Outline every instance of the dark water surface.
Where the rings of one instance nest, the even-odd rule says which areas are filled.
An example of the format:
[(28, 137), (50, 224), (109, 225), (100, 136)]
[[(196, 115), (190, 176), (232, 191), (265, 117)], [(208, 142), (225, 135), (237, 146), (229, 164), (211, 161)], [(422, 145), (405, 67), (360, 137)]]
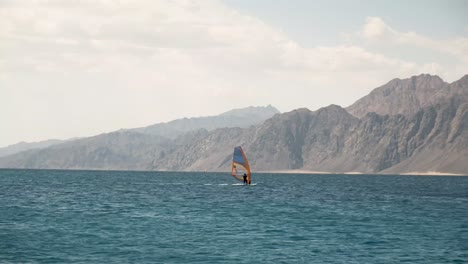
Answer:
[(89, 171), (11, 170), (0, 170), (0, 262), (85, 263), (328, 263), (468, 263), (468, 177), (375, 176), (254, 174), (253, 179), (257, 186), (232, 186), (234, 179), (226, 173), (124, 172)]

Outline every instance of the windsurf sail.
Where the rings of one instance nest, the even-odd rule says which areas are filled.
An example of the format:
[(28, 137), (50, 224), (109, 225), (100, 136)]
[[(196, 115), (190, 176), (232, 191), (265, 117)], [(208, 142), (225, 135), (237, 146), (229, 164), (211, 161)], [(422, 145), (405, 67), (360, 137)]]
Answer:
[(243, 176), (245, 173), (247, 177), (247, 181), (250, 185), (251, 179), (251, 173), (249, 164), (246, 156), (242, 148), (242, 147), (239, 146), (234, 148), (233, 158), (232, 162), (232, 166), (231, 175), (235, 178), (240, 181), (243, 181)]

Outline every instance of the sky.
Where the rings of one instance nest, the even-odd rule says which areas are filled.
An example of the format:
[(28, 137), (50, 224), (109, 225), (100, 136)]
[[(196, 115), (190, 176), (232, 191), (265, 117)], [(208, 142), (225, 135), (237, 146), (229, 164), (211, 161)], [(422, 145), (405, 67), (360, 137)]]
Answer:
[(438, 75), (448, 82), (456, 81), (468, 72), (468, 1), (401, 0), (385, 1), (239, 0), (168, 1), (150, 0), (29, 0), (20, 1), (0, 0), (0, 143), (0, 147), (23, 141), (31, 142), (55, 138), (62, 139), (95, 135), (124, 128), (140, 127), (181, 118), (216, 115), (235, 108), (272, 105), (282, 112), (304, 107), (315, 110), (333, 103), (345, 107), (394, 78), (406, 78), (423, 73)]

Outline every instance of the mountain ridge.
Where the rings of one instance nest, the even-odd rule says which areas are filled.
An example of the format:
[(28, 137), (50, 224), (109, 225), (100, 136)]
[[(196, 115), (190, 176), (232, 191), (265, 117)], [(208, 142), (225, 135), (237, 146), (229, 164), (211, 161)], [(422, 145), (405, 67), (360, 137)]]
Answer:
[[(200, 129), (204, 129), (211, 130), (220, 127), (246, 127), (260, 123), (279, 112), (275, 107), (269, 105), (267, 106), (250, 106), (250, 107), (234, 109), (215, 116), (208, 116), (176, 119), (166, 123), (158, 123), (140, 128), (123, 129), (107, 133), (103, 133), (95, 136), (107, 134), (120, 131), (132, 131), (142, 133), (162, 136), (174, 139), (179, 135)], [(24, 151), (32, 149), (41, 149), (66, 142), (75, 140), (80, 138), (73, 138), (65, 140), (52, 139), (36, 142), (21, 142), (1, 148), (0, 149), (0, 157), (11, 155)], [(96, 136), (86, 137), (91, 138)]]
[(457, 81), (448, 84), (436, 75), (422, 74), (405, 79), (394, 79), (383, 85), (374, 89), (367, 95), (361, 98), (351, 105), (345, 108), (347, 111), (358, 117), (362, 117), (369, 112), (375, 112), (381, 114), (388, 114), (392, 115), (401, 114), (408, 116), (415, 114), (420, 108), (434, 103), (440, 100), (459, 95), (463, 97), (468, 98), (467, 84), (468, 80), (468, 75), (465, 75)]
[(25, 142), (23, 141), (0, 148), (0, 157), (6, 156), (31, 149), (37, 149), (44, 148), (65, 142), (67, 140), (53, 139), (48, 139), (48, 140), (33, 142)]
[[(332, 105), (313, 111), (303, 107), (286, 113), (273, 115), (260, 124), (246, 127), (217, 128), (209, 130), (202, 128), (179, 134), (171, 138), (135, 130), (127, 130), (111, 133), (106, 136), (84, 139), (77, 144), (73, 142), (0, 158), (0, 167), (80, 169), (174, 170), (179, 171), (229, 171), (233, 146), (242, 145), (248, 156), (253, 171), (320, 171), (334, 173), (356, 172), (367, 173), (407, 173), (417, 171), (436, 171), (448, 173), (468, 174), (468, 169), (465, 165), (468, 160), (468, 74), (455, 82), (449, 84), (434, 76), (421, 75), (401, 80), (394, 79), (357, 101), (355, 111)], [(364, 101), (373, 109), (365, 114), (358, 114)], [(378, 109), (374, 109), (383, 99), (392, 96), (392, 102)], [(434, 96), (430, 92), (442, 90), (450, 93)], [(416, 109), (406, 105), (416, 100), (420, 107)], [(428, 84), (427, 91), (422, 91), (424, 84)]]
[(166, 123), (159, 123), (141, 128), (126, 129), (147, 134), (152, 134), (164, 136), (173, 139), (182, 134), (199, 129), (213, 130), (222, 127), (247, 127), (258, 124), (270, 117), (276, 114), (280, 113), (277, 109), (270, 105), (263, 107), (250, 107), (234, 109), (220, 114), (216, 116), (197, 117), (177, 119)]

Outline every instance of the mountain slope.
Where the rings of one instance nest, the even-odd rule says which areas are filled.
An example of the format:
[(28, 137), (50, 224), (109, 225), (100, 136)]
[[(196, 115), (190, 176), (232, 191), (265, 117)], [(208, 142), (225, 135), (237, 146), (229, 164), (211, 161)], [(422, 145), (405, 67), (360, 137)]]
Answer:
[[(468, 137), (467, 132), (468, 122), (467, 104), (455, 97), (435, 105), (424, 108), (410, 118), (400, 115), (393, 116), (370, 113), (362, 119), (357, 119), (338, 106), (330, 106), (314, 112), (304, 109), (300, 109), (279, 115), (266, 121), (263, 125), (249, 129), (218, 129), (184, 146), (165, 158), (156, 169), (185, 170), (210, 170), (229, 171), (232, 147), (242, 144), (248, 155), (253, 170), (264, 171), (298, 169), (318, 171), (337, 172), (358, 171), (366, 173), (384, 172), (389, 173), (401, 173), (419, 170), (424, 171), (425, 166), (431, 170), (454, 173), (467, 173), (466, 164)], [(431, 153), (438, 162), (431, 162), (430, 166), (422, 161), (428, 160), (425, 153)], [(163, 164), (172, 164), (168, 168)]]
[[(430, 115), (425, 123), (428, 125), (433, 124), (433, 128), (423, 127), (418, 130), (428, 135), (424, 138), (419, 138), (415, 137), (415, 140), (424, 141), (419, 147), (411, 141), (408, 143), (413, 143), (412, 154), (394, 166), (382, 171), (384, 173), (396, 173), (419, 172), (433, 171), (438, 172), (448, 172), (462, 174), (468, 174), (468, 103), (458, 98), (454, 98), (444, 103), (438, 104), (427, 109), (422, 114)], [(417, 121), (421, 117), (417, 114)]]
[(201, 129), (205, 129), (209, 131), (219, 128), (230, 127), (238, 127), (245, 128), (253, 125), (257, 125), (263, 123), (267, 119), (279, 113), (277, 109), (270, 105), (265, 107), (251, 107), (240, 109), (235, 109), (221, 114), (217, 116), (178, 119), (167, 123), (161, 123), (141, 128), (134, 129), (130, 130), (142, 133), (162, 136), (173, 139), (187, 132)]
[(51, 140), (47, 140), (38, 142), (20, 142), (16, 144), (10, 145), (6, 147), (2, 148), (0, 148), (0, 157), (6, 156), (32, 149), (35, 149), (46, 148), (53, 145), (59, 144), (64, 142), (64, 140), (53, 139), (49, 139)]
[[(192, 134), (202, 134), (220, 127), (248, 127), (259, 123), (280, 112), (270, 105), (265, 107), (250, 107), (228, 111), (217, 116), (179, 119), (166, 123), (157, 124), (143, 128), (122, 130), (116, 132), (103, 134), (97, 136), (71, 141), (65, 144), (60, 140), (52, 140), (35, 143), (21, 143), (0, 149), (0, 157), (14, 155), (0, 160), (0, 164), (6, 164), (10, 167), (43, 168), (104, 169), (153, 169), (152, 160), (159, 157), (153, 155), (145, 156), (152, 147), (160, 151), (164, 157), (171, 147), (175, 147), (186, 141), (194, 139)], [(164, 147), (157, 144), (164, 141)], [(47, 148), (54, 145), (59, 145), (53, 148)], [(21, 153), (18, 155), (12, 154)]]
[(19, 168), (63, 169), (93, 169), (136, 170), (146, 170), (151, 169), (152, 161), (162, 155), (170, 149), (172, 145), (168, 139), (157, 136), (126, 131), (124, 132), (115, 132), (77, 140), (53, 146), (43, 149), (31, 150), (4, 157), (0, 159), (0, 167)]
[(446, 83), (439, 77), (425, 74), (405, 79), (395, 79), (382, 86), (375, 89), (368, 95), (360, 99), (350, 106), (346, 108), (348, 112), (360, 118), (364, 117), (367, 113), (372, 112), (384, 115), (387, 114), (392, 115), (401, 114), (409, 117), (413, 115), (423, 107), (433, 104), (444, 99), (450, 98), (456, 95), (464, 97), (468, 97), (468, 90), (466, 89), (468, 80), (468, 75), (451, 84)]
[(29, 151), (6, 157), (0, 159), (0, 167), (34, 168), (87, 169), (103, 169), (229, 171), (233, 146), (242, 145), (246, 151), (253, 171), (263, 171), (301, 169), (318, 171), (337, 172), (358, 171), (366, 173), (384, 172), (389, 173), (397, 172), (401, 173), (427, 169), (453, 173), (468, 173), (466, 166), (468, 149), (468, 110), (467, 103), (456, 97), (435, 105), (424, 108), (410, 118), (400, 115), (393, 116), (370, 113), (361, 119), (352, 116), (342, 108), (334, 105), (314, 111), (300, 109), (275, 116), (259, 126), (247, 128), (223, 128), (212, 131), (200, 130), (187, 133), (174, 140), (130, 131), (111, 133), (54, 146), (46, 149)]
[(338, 163), (340, 159), (340, 154), (347, 134), (358, 124), (359, 120), (349, 114), (342, 108), (336, 105), (332, 105), (314, 112), (304, 109), (300, 109), (277, 116), (269, 120), (262, 125), (252, 143), (246, 147), (253, 159), (252, 166), (260, 170), (314, 169), (315, 170), (333, 170), (333, 164), (328, 164), (329, 161), (335, 159)]

